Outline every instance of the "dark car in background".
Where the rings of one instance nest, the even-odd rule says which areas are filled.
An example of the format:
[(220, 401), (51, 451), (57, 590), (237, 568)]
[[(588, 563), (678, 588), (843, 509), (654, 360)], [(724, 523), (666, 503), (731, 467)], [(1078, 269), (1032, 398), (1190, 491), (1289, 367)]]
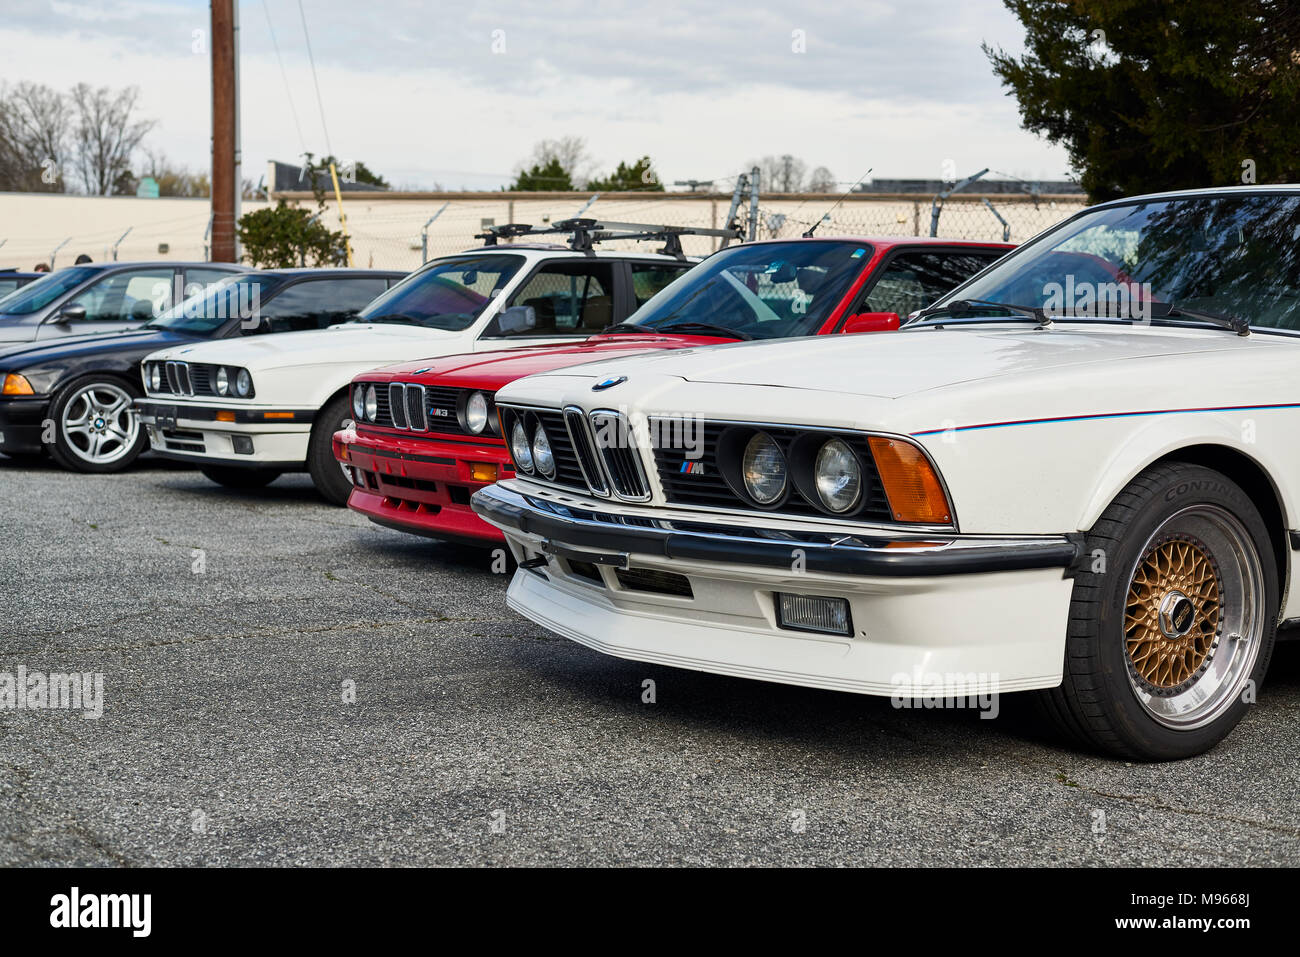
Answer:
[(144, 450), (147, 440), (132, 410), (132, 400), (143, 395), (138, 363), (147, 355), (164, 347), (241, 336), (324, 328), (353, 318), (357, 312), (405, 275), (399, 271), (360, 269), (288, 269), (239, 272), (187, 299), (141, 328), (112, 335), (81, 335), (0, 350), (0, 451), (13, 458), (47, 451), (63, 467), (82, 472), (113, 472), (126, 468)]
[(18, 289), (46, 275), (45, 273), (33, 272), (21, 272), (11, 268), (6, 269), (0, 268), (0, 300)]
[(233, 274), (248, 272), (249, 267), (231, 263), (191, 262), (107, 262), (75, 265), (45, 274), (0, 300), (0, 342), (28, 342), (124, 331), (140, 327), (185, 298)]

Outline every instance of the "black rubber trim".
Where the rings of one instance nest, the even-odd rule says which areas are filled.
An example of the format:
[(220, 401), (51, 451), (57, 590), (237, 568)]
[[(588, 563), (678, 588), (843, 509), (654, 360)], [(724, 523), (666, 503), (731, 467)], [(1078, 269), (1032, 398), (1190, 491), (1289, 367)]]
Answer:
[(243, 457), (220, 458), (206, 454), (181, 452), (152, 447), (149, 451), (162, 457), (193, 463), (197, 465), (207, 465), (256, 469), (278, 470), (284, 472), (300, 472), (308, 470), (305, 461), (289, 462), (271, 462)]
[(1290, 530), (1289, 533), (1290, 545), (1293, 550), (1300, 550), (1300, 531)]
[[(220, 424), (312, 423), (318, 410), (257, 410), (237, 408), (183, 405), (170, 403), (136, 400), (134, 406), (138, 413), (157, 417), (159, 408), (176, 409), (176, 420), (203, 421), (216, 421), (217, 412), (235, 412), (235, 423), (224, 422)], [(263, 416), (266, 411), (281, 412), (290, 412), (293, 417), (289, 419), (280, 417), (268, 419)]]
[(618, 552), (649, 554), (668, 558), (789, 569), (801, 550), (803, 567), (809, 571), (898, 577), (967, 574), (1046, 568), (1068, 568), (1077, 559), (1077, 545), (1069, 540), (1008, 543), (1004, 545), (903, 552), (894, 549), (845, 544), (833, 545), (796, 541), (756, 540), (725, 534), (709, 534), (625, 525), (610, 515), (597, 522), (567, 518), (551, 509), (548, 504), (493, 485), (474, 493), (470, 503), (477, 513), (494, 523), (570, 546), (596, 547)]
[(439, 457), (376, 449), (365, 446), (355, 445), (349, 445), (349, 455), (356, 454), (364, 454), (376, 457), (438, 465), (455, 465), (457, 460), (452, 458)]

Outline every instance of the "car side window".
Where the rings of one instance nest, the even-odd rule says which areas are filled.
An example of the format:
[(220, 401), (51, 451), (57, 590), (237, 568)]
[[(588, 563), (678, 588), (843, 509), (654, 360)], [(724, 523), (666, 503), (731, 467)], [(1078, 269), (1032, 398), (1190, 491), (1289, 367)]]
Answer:
[(677, 265), (654, 263), (633, 263), (629, 264), (632, 272), (632, 284), (636, 307), (639, 307), (694, 265), (690, 262)]
[(528, 306), (533, 308), (536, 319), (535, 328), (512, 333), (502, 333), (495, 325), (489, 335), (520, 337), (586, 335), (600, 330), (613, 323), (613, 271), (610, 263), (585, 262), (558, 262), (544, 265), (528, 278), (506, 306)]
[(202, 287), (218, 282), (237, 274), (235, 271), (221, 270), (199, 267), (185, 268), (186, 296), (190, 295), (200, 291)]
[(68, 303), (85, 307), (87, 322), (112, 321), (147, 321), (171, 306), (175, 273), (171, 267), (158, 267), (153, 269), (127, 270), (110, 274), (101, 281), (75, 295)]
[(949, 252), (902, 252), (891, 260), (868, 290), (855, 312), (894, 312), (905, 319), (912, 312), (925, 308), (944, 294), (1000, 257), (1001, 253)]
[(386, 281), (383, 277), (368, 278), (304, 280), (289, 286), (261, 306), (260, 315), (264, 321), (261, 331), (280, 332), (313, 330), (320, 329), (349, 320), (373, 299), (386, 289)]

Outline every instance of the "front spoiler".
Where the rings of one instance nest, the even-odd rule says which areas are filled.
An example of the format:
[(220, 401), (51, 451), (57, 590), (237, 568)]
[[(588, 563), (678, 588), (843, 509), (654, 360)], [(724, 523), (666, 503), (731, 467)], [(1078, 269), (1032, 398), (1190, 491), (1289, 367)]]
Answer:
[[(926, 535), (924, 539), (862, 534), (836, 536), (771, 529), (769, 538), (759, 529), (701, 521), (662, 520), (572, 507), (522, 494), (498, 484), (478, 490), (470, 500), (475, 511), (486, 521), (506, 531), (515, 531), (541, 538), (543, 551), (626, 568), (629, 553), (686, 561), (701, 561), (783, 569), (800, 566), (810, 572), (881, 577), (921, 577), (1051, 568), (1069, 569), (1080, 555), (1080, 541), (1067, 536), (992, 537), (961, 535)], [(573, 547), (601, 549), (599, 553), (576, 554)]]

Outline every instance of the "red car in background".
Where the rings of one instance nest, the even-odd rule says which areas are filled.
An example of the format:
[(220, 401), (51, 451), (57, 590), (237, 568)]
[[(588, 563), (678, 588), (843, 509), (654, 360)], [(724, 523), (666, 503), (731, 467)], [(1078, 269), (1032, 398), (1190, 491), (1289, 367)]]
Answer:
[[(913, 238), (804, 238), (749, 243), (722, 249), (655, 294), (629, 318), (578, 344), (529, 346), (394, 365), (355, 376), (350, 390), (355, 427), (335, 433), (333, 451), (354, 485), (347, 504), (379, 525), (434, 538), (488, 545), (504, 541), (500, 531), (480, 520), (469, 505), (475, 490), (513, 474), (493, 400), (497, 388), (532, 373), (640, 352), (688, 348), (745, 340), (889, 330), (1013, 248), (1008, 244)], [(573, 314), (581, 314), (585, 303), (575, 301)]]

